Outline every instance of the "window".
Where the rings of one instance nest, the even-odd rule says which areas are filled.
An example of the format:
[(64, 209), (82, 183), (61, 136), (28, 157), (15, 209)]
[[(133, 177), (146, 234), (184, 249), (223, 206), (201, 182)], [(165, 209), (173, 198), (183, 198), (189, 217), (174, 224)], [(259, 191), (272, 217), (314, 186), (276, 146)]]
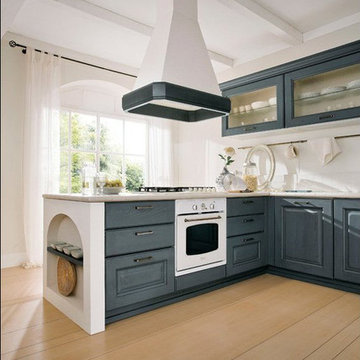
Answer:
[(100, 114), (77, 112), (65, 110), (61, 111), (60, 128), (60, 193), (81, 193), (81, 170), (87, 161), (95, 164), (98, 171), (104, 171), (110, 179), (121, 179), (127, 190), (136, 190), (144, 183), (146, 173), (147, 123), (143, 120), (109, 117)]

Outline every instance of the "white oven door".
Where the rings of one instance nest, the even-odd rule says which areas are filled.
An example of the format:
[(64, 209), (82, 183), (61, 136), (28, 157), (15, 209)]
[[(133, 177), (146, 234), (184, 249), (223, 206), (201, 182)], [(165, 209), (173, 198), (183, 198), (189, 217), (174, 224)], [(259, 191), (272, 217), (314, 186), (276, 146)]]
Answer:
[(176, 275), (181, 275), (221, 265), (226, 263), (226, 220), (223, 213), (210, 213), (205, 214), (183, 215), (177, 215), (176, 226), (177, 230), (176, 239)]

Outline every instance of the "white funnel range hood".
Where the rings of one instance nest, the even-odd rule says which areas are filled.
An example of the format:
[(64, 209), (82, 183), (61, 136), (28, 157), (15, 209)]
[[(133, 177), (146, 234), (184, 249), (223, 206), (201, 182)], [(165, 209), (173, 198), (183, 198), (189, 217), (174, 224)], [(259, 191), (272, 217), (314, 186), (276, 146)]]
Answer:
[(157, 21), (135, 85), (135, 90), (123, 96), (122, 104), (124, 110), (128, 112), (189, 122), (203, 120), (228, 114), (231, 106), (229, 99), (221, 96), (220, 90), (217, 81), (204, 41), (197, 19), (197, 0), (158, 0), (158, 6)]

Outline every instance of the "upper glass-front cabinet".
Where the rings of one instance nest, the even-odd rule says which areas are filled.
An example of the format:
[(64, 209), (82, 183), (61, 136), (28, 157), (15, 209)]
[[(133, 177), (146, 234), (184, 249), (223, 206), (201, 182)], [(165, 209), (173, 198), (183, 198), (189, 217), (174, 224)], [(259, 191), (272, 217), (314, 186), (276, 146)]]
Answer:
[(229, 97), (231, 101), (231, 111), (229, 115), (223, 118), (223, 136), (260, 131), (279, 128), (283, 127), (283, 76), (278, 76), (271, 78), (223, 91), (223, 95)]
[(310, 124), (350, 118), (360, 116), (360, 55), (359, 53), (312, 66), (286, 74), (285, 77), (285, 126), (289, 127)]

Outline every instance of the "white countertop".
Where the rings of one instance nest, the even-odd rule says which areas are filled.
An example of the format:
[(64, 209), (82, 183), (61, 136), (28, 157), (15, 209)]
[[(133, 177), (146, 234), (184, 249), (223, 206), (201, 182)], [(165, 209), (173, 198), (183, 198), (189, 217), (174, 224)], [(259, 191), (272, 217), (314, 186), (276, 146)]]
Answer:
[(121, 193), (118, 195), (91, 195), (89, 196), (77, 194), (45, 194), (42, 196), (46, 199), (52, 199), (76, 201), (87, 202), (119, 202), (142, 201), (169, 200), (186, 199), (216, 198), (251, 197), (269, 196), (290, 197), (317, 198), (337, 198), (360, 199), (360, 193), (348, 192), (263, 192), (241, 193), (215, 192), (175, 192), (171, 193)]

